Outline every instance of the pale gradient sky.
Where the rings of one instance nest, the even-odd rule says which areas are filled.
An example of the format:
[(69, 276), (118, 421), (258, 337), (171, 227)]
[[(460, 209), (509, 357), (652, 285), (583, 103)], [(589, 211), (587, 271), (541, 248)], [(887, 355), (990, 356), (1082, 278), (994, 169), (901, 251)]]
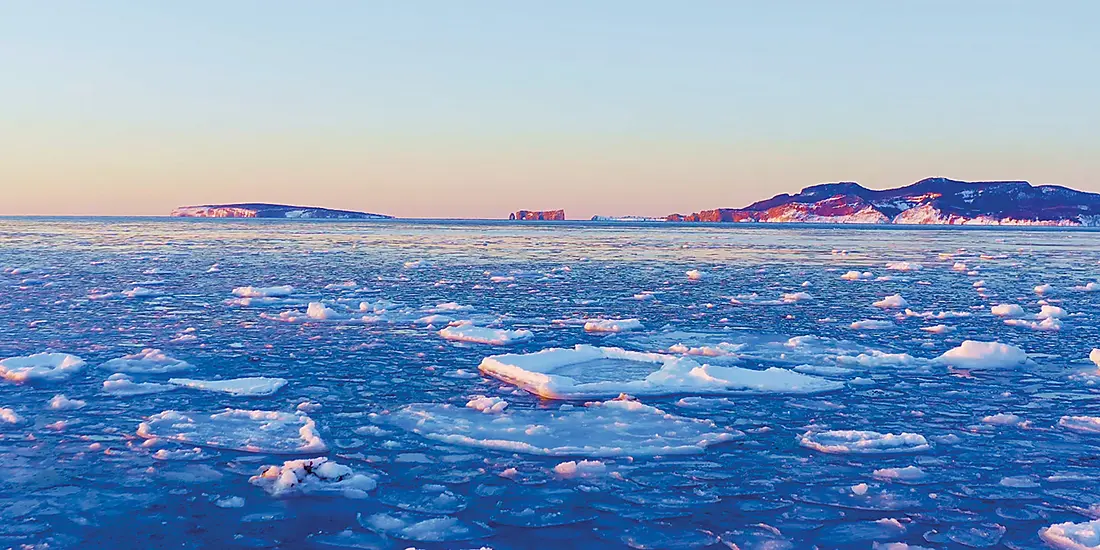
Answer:
[(531, 2), (513, 0), (144, 2), (59, 0), (0, 3), (0, 215), (49, 214), (100, 215), (163, 214), (183, 204), (259, 201), (349, 208), (409, 217), (504, 217), (511, 210), (566, 208), (570, 218), (630, 214), (653, 215), (737, 206), (819, 182), (851, 179), (876, 188), (900, 186), (930, 175), (969, 179), (1023, 179), (1100, 192), (1100, 1), (950, 0), (903, 1), (567, 0)]

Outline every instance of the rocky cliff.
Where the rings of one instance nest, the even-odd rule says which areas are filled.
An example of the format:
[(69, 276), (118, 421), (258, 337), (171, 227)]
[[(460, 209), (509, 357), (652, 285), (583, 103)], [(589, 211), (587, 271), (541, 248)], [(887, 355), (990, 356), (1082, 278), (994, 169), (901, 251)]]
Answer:
[(911, 224), (1087, 226), (1100, 225), (1100, 194), (1084, 192), (1053, 185), (1034, 186), (1024, 181), (965, 182), (943, 178), (929, 178), (904, 187), (882, 190), (872, 190), (851, 182), (821, 184), (808, 187), (796, 195), (782, 194), (739, 209), (729, 208), (705, 210), (689, 215), (673, 214), (667, 217), (667, 221), (702, 222), (717, 222)]
[(509, 220), (553, 221), (563, 221), (566, 219), (564, 210), (538, 211), (519, 210), (509, 215)]

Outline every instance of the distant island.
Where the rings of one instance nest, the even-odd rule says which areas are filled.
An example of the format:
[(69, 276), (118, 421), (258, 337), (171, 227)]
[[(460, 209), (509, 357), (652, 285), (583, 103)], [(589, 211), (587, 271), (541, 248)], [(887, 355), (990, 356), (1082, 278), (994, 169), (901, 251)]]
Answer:
[(391, 219), (392, 216), (354, 211), (332, 209), (316, 207), (308, 207), (262, 203), (239, 203), (230, 204), (187, 206), (177, 208), (171, 212), (171, 217), (218, 218), (270, 218), (293, 219)]
[(666, 217), (665, 221), (686, 222), (843, 223), (871, 224), (1014, 225), (1055, 226), (1100, 226), (1100, 194), (1083, 192), (1056, 185), (1035, 186), (1025, 181), (1003, 181), (969, 182), (940, 178), (928, 178), (907, 186), (884, 190), (870, 190), (854, 182), (828, 183), (807, 187), (795, 195), (783, 194), (740, 208), (719, 208), (686, 215), (673, 214)]
[(565, 210), (536, 211), (520, 210), (509, 214), (509, 220), (530, 221), (566, 221)]

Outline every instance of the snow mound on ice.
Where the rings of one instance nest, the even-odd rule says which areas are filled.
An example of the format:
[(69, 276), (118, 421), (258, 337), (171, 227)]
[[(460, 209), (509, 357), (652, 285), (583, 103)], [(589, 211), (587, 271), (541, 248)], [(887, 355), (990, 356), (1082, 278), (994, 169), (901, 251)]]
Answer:
[(287, 380), (282, 378), (256, 377), (246, 377), (241, 378), (222, 380), (201, 380), (182, 378), (172, 378), (168, 380), (169, 384), (200, 390), (228, 393), (237, 396), (267, 396), (274, 393), (287, 384)]
[(24, 422), (24, 418), (13, 409), (9, 407), (0, 407), (0, 423), (9, 424), (18, 424)]
[(1027, 360), (1027, 354), (1018, 347), (997, 342), (986, 342), (966, 340), (961, 345), (946, 352), (933, 360), (939, 363), (964, 368), (1004, 368), (1016, 366), (1023, 363)]
[(1052, 547), (1064, 550), (1095, 550), (1100, 548), (1100, 519), (1079, 523), (1068, 522), (1052, 525), (1039, 531), (1040, 538)]
[(173, 385), (147, 382), (141, 383), (134, 382), (132, 378), (122, 373), (115, 373), (110, 376), (103, 383), (103, 388), (104, 392), (116, 396), (132, 396), (158, 393), (175, 390), (179, 387)]
[(804, 394), (829, 391), (842, 388), (844, 384), (776, 367), (761, 370), (701, 364), (690, 358), (578, 344), (574, 349), (552, 348), (529, 354), (510, 354), (486, 357), (478, 367), (482, 372), (545, 398), (560, 399), (611, 397), (625, 392), (631, 395), (714, 394), (749, 392)]
[(474, 397), (466, 403), (466, 407), (472, 409), (488, 414), (494, 414), (502, 412), (509, 404), (500, 397), (488, 397), (479, 395)]
[(925, 478), (926, 474), (923, 470), (916, 466), (911, 465), (903, 468), (889, 468), (877, 469), (873, 471), (872, 475), (877, 479), (889, 481), (917, 481)]
[(530, 330), (517, 330), (495, 329), (476, 326), (468, 322), (453, 326), (449, 326), (439, 331), (440, 336), (447, 340), (492, 345), (507, 345), (529, 340), (534, 336)]
[(873, 303), (873, 306), (881, 308), (904, 308), (909, 306), (908, 302), (899, 294), (893, 294)]
[(596, 460), (582, 460), (580, 461), (568, 461), (557, 464), (553, 469), (556, 474), (562, 477), (585, 477), (598, 476), (606, 473), (607, 469), (606, 465), (602, 461)]
[(862, 320), (851, 323), (850, 328), (854, 330), (881, 330), (890, 329), (895, 327), (894, 323), (884, 320)]
[(707, 273), (697, 270), (690, 270), (685, 272), (685, 274), (689, 280), (700, 280), (707, 277)]
[(885, 434), (872, 431), (848, 430), (833, 430), (835, 431), (814, 432), (810, 431), (798, 436), (798, 441), (801, 446), (824, 453), (847, 454), (882, 454), (920, 452), (930, 449), (930, 445), (922, 435), (911, 433), (894, 434), (890, 433)]
[(615, 333), (624, 332), (642, 329), (643, 327), (642, 323), (636, 319), (595, 319), (591, 320), (587, 320), (584, 325), (584, 330), (588, 332), (603, 333)]
[(861, 272), (852, 270), (847, 272), (840, 276), (841, 279), (846, 280), (862, 280), (869, 279), (874, 276), (872, 272)]
[(991, 312), (994, 316), (1011, 318), (1022, 317), (1026, 314), (1025, 313), (1022, 307), (1016, 304), (998, 304), (991, 307)]
[(339, 464), (324, 457), (285, 461), (281, 466), (275, 465), (267, 466), (261, 474), (251, 477), (248, 482), (260, 487), (273, 496), (278, 497), (300, 494), (339, 494), (351, 498), (366, 498), (367, 492), (372, 490), (378, 485), (374, 477), (353, 472), (350, 467)]
[(286, 297), (291, 295), (294, 291), (293, 287), (289, 285), (280, 285), (282, 286), (262, 287), (255, 287), (251, 286), (239, 287), (233, 289), (232, 294), (239, 297), (246, 298), (265, 298)]
[(182, 413), (170, 409), (153, 415), (139, 425), (137, 435), (148, 439), (161, 438), (202, 446), (248, 452), (290, 454), (324, 452), (327, 447), (317, 432), (315, 422), (308, 415), (274, 411), (227, 409), (222, 412), (213, 414), (199, 413)]
[(390, 538), (420, 542), (445, 542), (469, 540), (483, 538), (492, 534), (492, 530), (478, 523), (466, 523), (453, 516), (427, 517), (419, 514), (396, 512), (392, 513), (380, 513), (367, 516), (358, 516), (358, 522), (365, 528)]
[(1089, 358), (1096, 366), (1100, 366), (1100, 348), (1095, 348), (1090, 351)]
[(106, 361), (100, 367), (116, 372), (134, 374), (164, 374), (177, 372), (193, 368), (189, 363), (169, 356), (158, 349), (148, 348), (141, 352)]
[(1094, 434), (1100, 434), (1100, 417), (1088, 416), (1062, 416), (1059, 421), (1059, 425), (1065, 428), (1079, 433)]
[(554, 410), (508, 410), (491, 416), (473, 409), (445, 404), (415, 404), (372, 417), (375, 422), (384, 422), (433, 440), (450, 444), (540, 455), (606, 457), (701, 453), (707, 446), (743, 437), (740, 432), (717, 427), (712, 421), (674, 416), (654, 407), (633, 400), (618, 399), (601, 402), (590, 402), (581, 407), (566, 405)]
[(889, 262), (885, 264), (885, 268), (889, 270), (902, 271), (913, 271), (923, 269), (922, 264), (904, 261), (899, 262)]
[(66, 380), (81, 369), (85, 363), (82, 359), (73, 355), (61, 353), (38, 353), (28, 356), (12, 357), (0, 360), (0, 377), (17, 384), (43, 382), (54, 382)]

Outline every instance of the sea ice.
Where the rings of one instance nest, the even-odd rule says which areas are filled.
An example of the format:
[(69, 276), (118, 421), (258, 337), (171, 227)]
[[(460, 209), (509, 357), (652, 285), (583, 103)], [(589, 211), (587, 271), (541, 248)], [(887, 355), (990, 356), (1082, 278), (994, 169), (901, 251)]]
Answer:
[(750, 392), (806, 394), (842, 389), (842, 383), (807, 375), (776, 367), (761, 370), (701, 364), (690, 358), (585, 345), (577, 345), (574, 349), (553, 348), (526, 355), (511, 354), (486, 357), (478, 367), (482, 372), (545, 398), (568, 399), (609, 397), (624, 393), (632, 395), (715, 394)]
[(893, 294), (873, 303), (873, 306), (886, 309), (887, 308), (905, 308), (910, 304), (899, 294)]
[(886, 468), (874, 470), (872, 474), (876, 479), (888, 481), (917, 481), (925, 478), (926, 474), (923, 470), (916, 466), (911, 465), (903, 468)]
[(444, 542), (470, 540), (486, 537), (493, 531), (481, 524), (464, 522), (453, 516), (432, 517), (426, 518), (422, 515), (407, 513), (380, 513), (364, 517), (360, 515), (358, 521), (363, 527), (388, 537), (419, 542)]
[(998, 304), (991, 307), (991, 313), (996, 316), (1001, 317), (1006, 317), (1010, 318), (1023, 317), (1025, 313), (1022, 307), (1016, 304)]
[(116, 373), (109, 376), (103, 383), (103, 388), (104, 392), (116, 396), (132, 396), (158, 393), (175, 390), (179, 386), (148, 382), (140, 383), (134, 382), (132, 378), (122, 373)]
[(0, 377), (17, 384), (43, 382), (54, 382), (66, 380), (81, 369), (85, 363), (82, 359), (73, 355), (61, 353), (38, 353), (28, 356), (12, 357), (0, 360)]
[(588, 332), (601, 333), (617, 333), (638, 330), (644, 327), (638, 319), (592, 319), (586, 321), (584, 325), (584, 330)]
[(630, 400), (618, 399), (601, 402), (591, 402), (579, 407), (564, 405), (557, 409), (523, 410), (509, 409), (498, 414), (487, 415), (474, 409), (446, 404), (413, 404), (390, 412), (371, 416), (374, 421), (390, 424), (442, 443), (540, 455), (604, 457), (615, 456), (643, 456), (697, 453), (703, 452), (707, 446), (744, 437), (738, 431), (717, 427), (713, 421), (674, 416), (654, 407)]
[(873, 276), (872, 272), (861, 272), (853, 270), (845, 273), (840, 278), (844, 280), (864, 280), (872, 278)]
[(324, 452), (327, 447), (317, 432), (314, 421), (308, 415), (272, 411), (227, 409), (219, 413), (182, 413), (170, 409), (153, 415), (139, 425), (137, 435), (146, 438), (160, 438), (204, 446), (249, 452), (290, 454)]
[(190, 364), (184, 361), (173, 358), (158, 349), (147, 348), (141, 352), (106, 361), (100, 367), (115, 372), (134, 374), (162, 374), (173, 373), (193, 368)]
[(494, 414), (499, 413), (507, 407), (508, 403), (499, 397), (488, 397), (479, 395), (474, 397), (466, 403), (466, 407), (488, 414)]
[(820, 432), (807, 432), (798, 437), (799, 444), (804, 447), (825, 453), (848, 454), (879, 454), (921, 452), (930, 449), (930, 445), (922, 435), (911, 433), (887, 434), (871, 431), (847, 430), (836, 430)]
[(239, 287), (233, 289), (232, 294), (239, 297), (246, 298), (280, 298), (290, 296), (294, 291), (293, 287), (289, 285), (280, 285), (282, 286), (262, 287), (255, 287), (251, 286)]
[(439, 331), (440, 336), (447, 340), (492, 345), (507, 345), (525, 341), (533, 338), (533, 332), (524, 329), (518, 330), (495, 329), (475, 326), (470, 322), (462, 322), (447, 327)]
[(899, 262), (889, 262), (885, 264), (885, 268), (889, 270), (902, 271), (912, 271), (919, 270), (923, 268), (922, 264), (911, 262), (901, 261)]
[(1019, 348), (1014, 346), (997, 342), (986, 342), (966, 340), (961, 345), (946, 352), (933, 361), (957, 367), (972, 369), (979, 368), (1004, 368), (1017, 366), (1027, 361), (1027, 354)]
[(1021, 422), (1021, 418), (1017, 415), (1008, 413), (998, 413), (998, 414), (986, 416), (982, 418), (982, 422), (986, 424), (1005, 426), (1017, 425)]
[(273, 465), (265, 467), (261, 474), (251, 477), (248, 482), (260, 487), (273, 496), (279, 497), (297, 494), (338, 494), (351, 498), (366, 498), (367, 492), (372, 490), (378, 485), (374, 477), (354, 472), (350, 467), (339, 464), (324, 457), (285, 461), (281, 466)]
[(597, 460), (582, 460), (580, 461), (568, 461), (557, 464), (553, 469), (558, 476), (571, 478), (576, 477), (588, 477), (604, 475), (608, 470), (604, 462)]
[(1040, 538), (1052, 547), (1062, 550), (1095, 550), (1100, 549), (1100, 519), (1079, 523), (1068, 522), (1052, 525), (1039, 531)]
[(1100, 434), (1100, 417), (1090, 416), (1062, 416), (1059, 421), (1059, 425), (1065, 428), (1079, 433), (1090, 434)]
[(86, 406), (86, 402), (82, 400), (74, 399), (69, 398), (63, 394), (56, 394), (49, 402), (49, 408), (53, 410), (73, 410), (82, 408)]
[(689, 280), (700, 280), (706, 277), (707, 273), (697, 270), (690, 270), (685, 273)]
[(282, 378), (258, 377), (245, 377), (236, 379), (216, 380), (201, 380), (182, 378), (172, 378), (168, 380), (169, 384), (195, 389), (227, 393), (238, 396), (269, 396), (287, 384), (287, 380)]
[(0, 407), (0, 423), (13, 424), (19, 424), (24, 422), (24, 418), (13, 409), (9, 407)]
[(850, 328), (854, 330), (879, 330), (890, 329), (895, 327), (894, 323), (884, 320), (862, 320), (851, 323)]

